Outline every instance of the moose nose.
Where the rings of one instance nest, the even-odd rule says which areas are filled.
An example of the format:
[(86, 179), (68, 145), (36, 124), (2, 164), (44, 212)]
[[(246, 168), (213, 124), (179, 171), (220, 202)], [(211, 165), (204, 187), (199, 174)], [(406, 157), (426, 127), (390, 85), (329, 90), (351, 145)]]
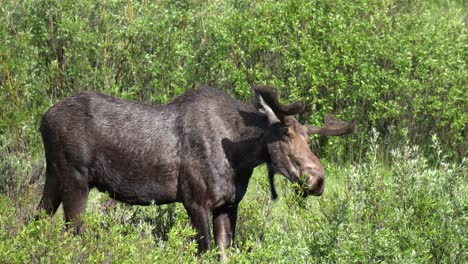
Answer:
[(324, 173), (319, 171), (313, 171), (315, 172), (311, 173), (307, 180), (308, 193), (315, 196), (321, 196), (324, 190), (324, 184), (325, 180)]

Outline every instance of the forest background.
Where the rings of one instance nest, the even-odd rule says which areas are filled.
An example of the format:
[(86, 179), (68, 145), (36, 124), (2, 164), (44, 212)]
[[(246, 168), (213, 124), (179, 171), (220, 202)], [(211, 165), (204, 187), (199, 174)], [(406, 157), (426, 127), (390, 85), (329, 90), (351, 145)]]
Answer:
[(326, 191), (321, 198), (299, 199), (294, 193), (289, 182), (279, 177), (280, 200), (271, 202), (265, 168), (261, 167), (256, 171), (245, 199), (241, 205), (236, 243), (229, 253), (231, 262), (393, 262), (418, 263), (436, 262), (467, 263), (467, 177), (466, 164), (468, 109), (468, 1), (436, 0), (278, 1), (131, 1), (79, 1), (37, 0), (11, 1), (0, 0), (0, 263), (46, 262), (51, 263), (143, 261), (217, 261), (216, 249), (200, 257), (194, 256), (195, 244), (191, 239), (193, 232), (181, 205), (134, 207), (119, 204), (115, 209), (106, 207), (107, 196), (92, 192), (86, 220), (87, 232), (78, 238), (64, 231), (62, 216), (32, 221), (44, 179), (44, 152), (38, 129), (43, 112), (62, 98), (84, 90), (89, 90), (153, 104), (163, 104), (190, 89), (207, 85), (216, 87), (241, 100), (250, 102), (250, 84), (267, 84), (278, 88), (285, 101), (303, 100), (307, 108), (297, 119), (313, 125), (321, 125), (327, 113), (357, 124), (357, 133), (341, 138), (312, 137), (311, 147), (323, 162), (327, 175)]

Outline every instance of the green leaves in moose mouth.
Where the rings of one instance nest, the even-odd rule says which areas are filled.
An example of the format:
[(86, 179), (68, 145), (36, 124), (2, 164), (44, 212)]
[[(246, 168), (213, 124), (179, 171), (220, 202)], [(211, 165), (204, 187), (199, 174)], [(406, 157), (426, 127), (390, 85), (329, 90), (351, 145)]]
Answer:
[(310, 176), (305, 173), (302, 172), (299, 176), (298, 179), (298, 181), (294, 183), (292, 183), (292, 187), (298, 196), (303, 197), (304, 197), (308, 196), (309, 192), (309, 187), (307, 184), (307, 182), (309, 177)]

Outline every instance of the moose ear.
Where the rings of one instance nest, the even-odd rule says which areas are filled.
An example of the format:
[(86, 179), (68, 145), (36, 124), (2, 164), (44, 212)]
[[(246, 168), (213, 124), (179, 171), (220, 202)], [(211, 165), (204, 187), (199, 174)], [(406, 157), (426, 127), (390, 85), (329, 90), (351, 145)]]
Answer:
[(254, 106), (261, 112), (265, 114), (268, 118), (269, 124), (273, 124), (279, 122), (281, 122), (280, 121), (270, 106), (266, 103), (261, 94), (254, 89), (252, 89), (254, 102)]
[(263, 98), (262, 98), (260, 93), (253, 88), (251, 88), (253, 99), (253, 104), (258, 111), (264, 112), (264, 108), (262, 103), (264, 103), (264, 102)]
[(326, 115), (325, 119), (325, 123), (323, 127), (309, 126), (307, 126), (308, 130), (308, 134), (318, 134), (324, 136), (339, 136), (354, 133), (355, 129), (355, 125), (352, 123), (345, 122), (337, 119), (334, 117), (330, 115)]

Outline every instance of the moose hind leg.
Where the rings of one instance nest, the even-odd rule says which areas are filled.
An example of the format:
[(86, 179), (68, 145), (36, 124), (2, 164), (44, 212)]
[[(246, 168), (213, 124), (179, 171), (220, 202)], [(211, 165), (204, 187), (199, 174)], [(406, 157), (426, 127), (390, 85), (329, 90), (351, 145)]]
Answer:
[(68, 182), (66, 187), (63, 188), (62, 195), (63, 205), (65, 220), (68, 226), (73, 222), (75, 234), (82, 234), (84, 230), (82, 226), (82, 222), (79, 215), (85, 212), (89, 193), (89, 188), (86, 175), (83, 173), (75, 169), (72, 169), (70, 177), (67, 177)]
[(47, 167), (46, 172), (46, 179), (44, 187), (43, 194), (37, 208), (39, 210), (44, 210), (49, 216), (53, 216), (57, 210), (61, 202), (60, 192), (58, 186), (57, 177), (50, 167)]

